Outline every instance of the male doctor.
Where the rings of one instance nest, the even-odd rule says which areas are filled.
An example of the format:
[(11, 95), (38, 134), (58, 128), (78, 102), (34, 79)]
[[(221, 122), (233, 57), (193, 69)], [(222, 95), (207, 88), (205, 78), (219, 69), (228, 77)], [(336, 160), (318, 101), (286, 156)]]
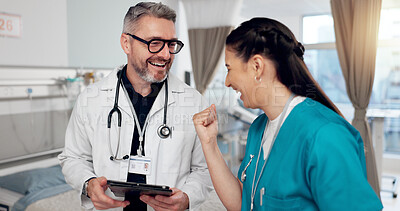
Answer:
[[(175, 29), (176, 12), (161, 3), (142, 2), (130, 8), (125, 17), (123, 31), (120, 40), (122, 48), (127, 56), (127, 64), (117, 69), (101, 81), (91, 85), (80, 95), (73, 110), (66, 134), (65, 148), (59, 157), (66, 180), (70, 185), (81, 192), (81, 204), (86, 209), (144, 210), (173, 210), (196, 209), (207, 197), (212, 187), (211, 181), (200, 143), (196, 135), (192, 120), (193, 114), (202, 111), (207, 105), (201, 95), (169, 73), (174, 57), (183, 48), (183, 43), (177, 39)], [(173, 192), (170, 197), (158, 195), (157, 196), (126, 194), (124, 198), (117, 198), (107, 187), (107, 180), (125, 181), (170, 186)]]

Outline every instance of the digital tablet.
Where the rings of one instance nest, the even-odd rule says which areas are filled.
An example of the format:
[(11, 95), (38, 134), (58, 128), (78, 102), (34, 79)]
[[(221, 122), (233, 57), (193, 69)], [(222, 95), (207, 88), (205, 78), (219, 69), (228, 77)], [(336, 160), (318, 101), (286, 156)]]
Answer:
[(168, 196), (172, 195), (172, 190), (167, 186), (154, 185), (146, 184), (131, 182), (123, 182), (111, 180), (108, 180), (107, 183), (108, 186), (114, 194), (115, 196), (120, 197), (124, 197), (126, 192), (127, 193), (137, 193), (141, 195), (163, 195)]

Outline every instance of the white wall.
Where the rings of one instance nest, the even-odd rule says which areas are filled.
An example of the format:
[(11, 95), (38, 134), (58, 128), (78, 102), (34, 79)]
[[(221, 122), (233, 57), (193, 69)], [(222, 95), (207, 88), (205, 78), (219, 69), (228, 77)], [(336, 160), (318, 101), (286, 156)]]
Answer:
[(120, 44), (120, 36), (122, 31), (123, 21), (124, 17), (130, 6), (134, 5), (140, 1), (124, 0), (115, 1), (99, 0), (67, 0), (67, 7), (68, 33), (68, 64), (72, 67), (90, 67), (113, 68), (122, 64), (126, 63), (126, 56), (122, 50)]
[[(18, 15), (22, 17), (22, 36), (19, 38), (0, 36), (0, 65), (21, 66), (40, 66), (98, 68), (113, 68), (126, 62), (126, 56), (121, 49), (119, 39), (122, 31), (123, 19), (129, 7), (139, 2), (138, 0), (119, 0), (118, 2), (105, 0), (33, 0), (26, 1), (17, 0), (0, 0), (0, 12)], [(183, 19), (179, 15), (179, 6), (177, 0), (164, 0), (163, 3), (168, 5), (178, 12), (178, 20)], [(179, 30), (179, 23), (177, 23), (177, 30)]]
[(20, 38), (0, 37), (0, 65), (37, 66), (68, 66), (67, 45), (67, 31), (66, 0), (31, 0), (27, 1), (19, 0), (0, 0), (0, 12), (18, 15), (22, 18), (22, 34)]
[[(117, 3), (113, 1), (101, 0), (67, 0), (67, 7), (68, 33), (68, 63), (70, 67), (76, 67), (91, 68), (95, 67), (106, 68), (113, 68), (122, 64), (126, 63), (126, 56), (122, 50), (120, 44), (120, 37), (122, 30), (124, 17), (130, 6), (136, 5), (139, 1), (121, 0)], [(184, 79), (184, 70), (191, 70), (190, 54), (187, 36), (187, 29), (184, 25), (185, 17), (181, 14), (178, 0), (161, 0), (160, 2), (169, 6), (177, 12), (177, 18), (176, 27), (178, 39), (182, 37), (185, 44), (184, 49), (175, 57), (175, 61), (172, 67), (171, 71), (176, 74), (179, 78)]]

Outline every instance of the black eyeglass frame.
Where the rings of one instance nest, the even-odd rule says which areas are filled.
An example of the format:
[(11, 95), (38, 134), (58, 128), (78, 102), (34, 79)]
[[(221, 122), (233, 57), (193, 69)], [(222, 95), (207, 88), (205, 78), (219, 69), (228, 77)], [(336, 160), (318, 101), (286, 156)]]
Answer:
[[(139, 41), (147, 45), (148, 47), (148, 51), (151, 53), (158, 53), (164, 48), (166, 43), (167, 43), (168, 47), (169, 46), (171, 42), (175, 42), (179, 45), (181, 46), (177, 52), (174, 52), (168, 51), (172, 54), (176, 54), (180, 52), (184, 45), (184, 43), (179, 40), (172, 40), (158, 39), (152, 39), (149, 41), (147, 41), (141, 38), (129, 33), (124, 33)], [(151, 51), (150, 48), (150, 43), (154, 41), (159, 41), (163, 42), (163, 44), (161, 48), (157, 51)]]

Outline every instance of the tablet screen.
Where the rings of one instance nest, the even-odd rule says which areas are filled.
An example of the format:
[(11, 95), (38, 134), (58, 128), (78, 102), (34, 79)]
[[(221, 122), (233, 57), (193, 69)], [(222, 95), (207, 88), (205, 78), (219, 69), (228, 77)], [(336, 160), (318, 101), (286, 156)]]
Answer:
[(133, 193), (135, 192), (141, 195), (164, 195), (168, 196), (172, 195), (172, 191), (168, 186), (154, 185), (138, 183), (130, 182), (123, 182), (111, 180), (108, 180), (107, 183), (108, 186), (115, 195), (115, 196), (120, 197), (124, 197), (126, 192)]

